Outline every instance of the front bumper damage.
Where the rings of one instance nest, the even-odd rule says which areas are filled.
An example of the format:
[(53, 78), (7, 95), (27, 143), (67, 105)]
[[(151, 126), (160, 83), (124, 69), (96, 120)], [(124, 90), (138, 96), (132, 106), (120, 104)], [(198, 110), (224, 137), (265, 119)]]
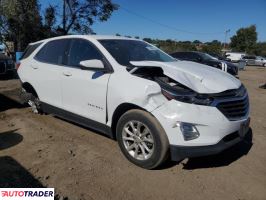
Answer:
[(190, 158), (204, 156), (213, 155), (218, 154), (231, 147), (239, 143), (244, 140), (247, 133), (246, 132), (244, 137), (240, 136), (238, 132), (234, 132), (225, 137), (219, 142), (217, 144), (204, 146), (184, 146), (170, 145), (170, 152), (171, 160), (174, 161), (178, 161), (182, 160), (186, 158)]
[[(173, 100), (171, 100), (153, 111), (152, 114), (158, 119), (165, 131), (169, 139), (171, 159), (175, 161), (179, 161), (185, 158), (187, 158), (210, 155), (219, 153), (238, 143), (243, 139), (249, 128), (249, 117), (248, 115), (240, 120), (230, 121), (215, 107), (198, 105), (185, 103)], [(198, 138), (186, 141), (180, 129), (176, 124), (178, 122), (184, 122), (194, 124), (200, 134)], [(239, 134), (243, 124), (247, 127)]]

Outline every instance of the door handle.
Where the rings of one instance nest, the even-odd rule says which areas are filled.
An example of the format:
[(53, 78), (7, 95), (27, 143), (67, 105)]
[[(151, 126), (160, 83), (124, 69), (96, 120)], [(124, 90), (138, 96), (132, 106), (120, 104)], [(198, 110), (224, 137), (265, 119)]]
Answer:
[(63, 72), (63, 75), (68, 76), (72, 76), (71, 72), (65, 71), (67, 72)]
[(31, 68), (36, 69), (38, 69), (38, 66), (32, 65), (31, 64)]

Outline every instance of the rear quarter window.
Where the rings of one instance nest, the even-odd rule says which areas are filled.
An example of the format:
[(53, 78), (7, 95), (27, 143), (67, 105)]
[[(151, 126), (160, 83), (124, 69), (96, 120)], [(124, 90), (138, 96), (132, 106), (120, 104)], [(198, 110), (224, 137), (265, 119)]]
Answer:
[(59, 40), (54, 40), (49, 42), (42, 47), (40, 51), (36, 54), (35, 59), (41, 62), (60, 65), (64, 63), (63, 62), (65, 58), (68, 46), (69, 46), (70, 39), (61, 39)]
[(30, 56), (42, 43), (40, 42), (41, 43), (37, 43), (32, 45), (28, 45), (23, 54), (21, 58), (19, 59), (22, 60)]

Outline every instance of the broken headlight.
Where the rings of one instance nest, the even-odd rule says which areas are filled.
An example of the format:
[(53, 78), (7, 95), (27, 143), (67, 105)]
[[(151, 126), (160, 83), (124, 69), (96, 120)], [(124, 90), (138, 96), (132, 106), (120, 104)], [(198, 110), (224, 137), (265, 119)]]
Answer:
[(206, 95), (198, 94), (194, 92), (175, 93), (173, 93), (169, 91), (162, 89), (162, 94), (169, 100), (175, 99), (175, 100), (187, 103), (195, 104), (200, 105), (210, 105), (212, 102), (213, 101), (212, 98), (211, 98)]
[(169, 78), (164, 76), (165, 77), (156, 77), (155, 80), (161, 87), (162, 89), (162, 94), (169, 100), (175, 99), (175, 100), (187, 103), (202, 105), (209, 105), (213, 102), (212, 98), (205, 94), (199, 94), (195, 92), (189, 88)]

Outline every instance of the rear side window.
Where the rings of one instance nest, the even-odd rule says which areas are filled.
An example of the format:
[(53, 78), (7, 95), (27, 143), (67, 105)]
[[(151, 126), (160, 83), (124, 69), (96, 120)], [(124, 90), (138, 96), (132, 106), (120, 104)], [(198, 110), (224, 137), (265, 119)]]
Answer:
[(23, 54), (21, 58), (19, 59), (21, 60), (26, 58), (30, 56), (42, 43), (40, 42), (41, 43), (37, 43), (32, 45), (28, 45)]
[(35, 57), (38, 61), (44, 62), (52, 64), (56, 64), (60, 65), (63, 64), (63, 60), (65, 59), (67, 48), (70, 40), (62, 39), (58, 40), (55, 40), (51, 41), (44, 45), (44, 47), (39, 51)]
[(79, 63), (82, 61), (86, 60), (90, 60), (94, 59), (103, 60), (103, 56), (102, 55), (97, 48), (88, 41), (81, 39), (73, 39), (72, 42), (69, 52), (68, 63), (67, 65), (70, 66), (79, 67)]

